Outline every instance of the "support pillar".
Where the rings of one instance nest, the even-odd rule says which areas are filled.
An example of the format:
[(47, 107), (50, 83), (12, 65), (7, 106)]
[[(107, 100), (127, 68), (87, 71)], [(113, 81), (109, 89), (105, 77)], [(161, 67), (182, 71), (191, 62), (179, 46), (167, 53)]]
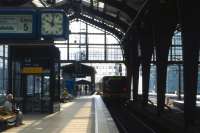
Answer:
[(132, 78), (131, 80), (132, 76), (132, 73), (130, 60), (131, 59), (127, 60), (126, 66), (127, 70), (127, 77), (128, 83), (129, 95), (129, 99), (131, 99), (131, 82)]
[(184, 112), (185, 126), (188, 127), (192, 124), (194, 123), (196, 115), (196, 99), (197, 89), (198, 69), (198, 62), (199, 54), (198, 56), (199, 51), (200, 41), (199, 39), (200, 31), (199, 23), (200, 21), (197, 17), (200, 10), (197, 1), (193, 0), (190, 1), (184, 0), (180, 1), (179, 1), (181, 6), (180, 7), (180, 12), (182, 27), (182, 31), (183, 51), (183, 55), (184, 63), (183, 61), (184, 79)]
[(55, 100), (55, 77), (56, 79), (55, 71), (55, 67), (54, 66), (55, 62), (56, 61), (52, 60), (50, 62), (50, 89), (49, 87), (50, 91), (50, 101), (49, 112), (52, 113), (54, 112), (54, 108), (53, 110), (54, 105), (53, 107)]
[(148, 103), (148, 99), (149, 93), (148, 95), (149, 91), (149, 87), (150, 73), (150, 63), (145, 63), (147, 64), (142, 64), (142, 99), (143, 105), (147, 105)]
[(150, 64), (153, 51), (153, 39), (152, 32), (148, 33), (141, 33), (141, 43), (142, 59), (142, 97), (143, 97), (142, 99), (143, 105), (146, 105), (148, 102), (149, 84), (150, 76)]
[(183, 49), (184, 67), (184, 115), (185, 121), (186, 126), (187, 126), (193, 123), (195, 119), (196, 109), (196, 101), (197, 87), (198, 69), (198, 55), (199, 49), (197, 45), (197, 42), (193, 42), (192, 40), (196, 40), (199, 39), (199, 35), (198, 37), (196, 33), (184, 33), (183, 38)]
[(129, 95), (129, 100), (131, 100), (131, 75), (132, 77), (131, 63), (132, 59), (131, 52), (130, 46), (131, 47), (129, 40), (126, 39), (128, 38), (124, 39), (124, 40), (121, 45), (123, 46), (124, 52), (124, 57), (126, 68), (127, 79), (127, 83)]
[[(168, 55), (169, 47), (171, 43), (172, 34), (163, 34), (162, 36), (161, 34), (158, 43), (158, 45), (156, 47), (156, 54), (157, 72), (157, 111), (158, 115), (160, 115), (162, 111), (163, 112), (165, 104), (165, 99), (166, 87), (167, 71), (167, 67)], [(166, 32), (164, 33), (168, 33), (170, 32)]]
[(154, 3), (153, 13), (155, 33), (156, 52), (157, 78), (157, 111), (158, 115), (160, 115), (162, 111), (163, 112), (165, 104), (166, 81), (167, 71), (168, 56), (169, 48), (174, 31), (177, 24), (176, 7), (177, 9), (176, 2), (177, 1), (168, 1), (160, 2), (159, 0), (155, 0)]
[(132, 83), (133, 69), (132, 70), (133, 64), (133, 57), (132, 53), (133, 54), (131, 46), (132, 48), (132, 46), (129, 40), (126, 40), (126, 49), (125, 49), (127, 53), (127, 59), (125, 60), (127, 60), (126, 64), (127, 68), (127, 77), (128, 81), (129, 95), (130, 100), (132, 100), (132, 95), (130, 94), (132, 94), (131, 90), (132, 92), (131, 87), (132, 89)]
[(200, 34), (198, 34), (195, 32), (184, 32), (183, 30), (183, 46), (184, 70), (184, 115), (186, 127), (193, 123), (195, 119), (196, 109), (196, 100), (197, 88), (198, 70), (198, 60), (199, 54), (198, 56), (199, 48), (199, 36)]
[(139, 75), (139, 67), (140, 63), (138, 55), (138, 42), (139, 40), (138, 33), (133, 33), (131, 39), (130, 38), (131, 48), (130, 46), (131, 52), (131, 58), (132, 64), (131, 68), (132, 67), (133, 87), (133, 99), (136, 100), (137, 100), (138, 96), (138, 91)]
[(139, 76), (139, 63), (136, 61), (139, 59), (136, 59), (137, 57), (134, 59), (136, 60), (134, 64), (132, 70), (133, 68), (133, 74), (132, 72), (133, 77), (132, 75), (133, 79), (132, 78), (133, 81), (133, 99), (136, 100), (138, 99), (138, 90)]

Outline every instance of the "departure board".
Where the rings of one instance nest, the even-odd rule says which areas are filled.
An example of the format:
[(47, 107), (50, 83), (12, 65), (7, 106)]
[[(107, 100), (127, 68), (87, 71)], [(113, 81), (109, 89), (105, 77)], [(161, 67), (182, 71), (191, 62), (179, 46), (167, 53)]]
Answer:
[(23, 8), (19, 9), (13, 8), (1, 8), (0, 11), (0, 39), (27, 39), (25, 38), (37, 39), (37, 33), (36, 33), (38, 29), (37, 24), (37, 10), (33, 9)]
[(0, 15), (0, 33), (32, 33), (32, 29), (33, 25), (32, 21), (33, 19), (32, 15)]

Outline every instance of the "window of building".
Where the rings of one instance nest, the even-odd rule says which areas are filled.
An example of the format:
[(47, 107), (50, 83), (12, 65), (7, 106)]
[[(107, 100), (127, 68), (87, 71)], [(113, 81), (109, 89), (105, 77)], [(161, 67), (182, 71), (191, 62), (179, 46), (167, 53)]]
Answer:
[(105, 58), (104, 53), (104, 45), (89, 45), (89, 53), (88, 51), (89, 55), (88, 59), (91, 60), (104, 60), (104, 56)]
[(118, 45), (107, 45), (107, 49), (106, 47), (107, 51), (107, 60), (123, 60), (121, 55), (122, 55), (121, 47)]
[(4, 45), (0, 45), (0, 94), (1, 94), (5, 93), (8, 88), (7, 89), (8, 75), (8, 57), (7, 59), (8, 55), (8, 46)]
[(78, 60), (87, 60), (88, 58), (88, 61), (93, 60), (91, 61), (99, 60), (107, 62), (105, 61), (123, 61), (123, 57), (121, 48), (119, 44), (119, 40), (118, 40), (112, 35), (104, 30), (103, 30), (88, 23), (84, 22), (81, 20), (75, 20), (77, 21), (72, 21), (70, 24), (70, 29), (71, 33), (69, 36), (69, 40), (67, 41), (57, 41), (55, 42), (57, 47), (59, 47), (61, 54), (61, 60), (71, 60), (69, 61)]
[(169, 61), (181, 61), (183, 60), (183, 56), (182, 53), (183, 55), (182, 43), (181, 36), (181, 32), (175, 31), (174, 35), (172, 39), (172, 45), (170, 46), (168, 58)]

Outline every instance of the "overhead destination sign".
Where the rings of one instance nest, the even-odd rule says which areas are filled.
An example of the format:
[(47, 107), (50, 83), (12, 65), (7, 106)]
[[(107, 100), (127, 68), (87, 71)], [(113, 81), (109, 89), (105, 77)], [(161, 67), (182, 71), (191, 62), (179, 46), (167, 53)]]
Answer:
[(32, 15), (0, 15), (0, 33), (32, 33), (32, 32), (33, 22), (32, 24), (33, 19)]

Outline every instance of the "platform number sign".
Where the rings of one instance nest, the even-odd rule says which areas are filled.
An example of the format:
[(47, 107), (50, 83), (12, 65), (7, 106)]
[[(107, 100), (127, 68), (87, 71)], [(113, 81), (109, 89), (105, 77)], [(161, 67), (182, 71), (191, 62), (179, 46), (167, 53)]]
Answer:
[(68, 21), (67, 16), (66, 16), (64, 11), (60, 9), (55, 9), (49, 8), (45, 9), (17, 8), (0, 8), (0, 40), (12, 40), (18, 39), (16, 40), (29, 39), (38, 41), (42, 40), (63, 39), (67, 39), (68, 37)]
[(0, 15), (0, 33), (32, 33), (32, 15)]

